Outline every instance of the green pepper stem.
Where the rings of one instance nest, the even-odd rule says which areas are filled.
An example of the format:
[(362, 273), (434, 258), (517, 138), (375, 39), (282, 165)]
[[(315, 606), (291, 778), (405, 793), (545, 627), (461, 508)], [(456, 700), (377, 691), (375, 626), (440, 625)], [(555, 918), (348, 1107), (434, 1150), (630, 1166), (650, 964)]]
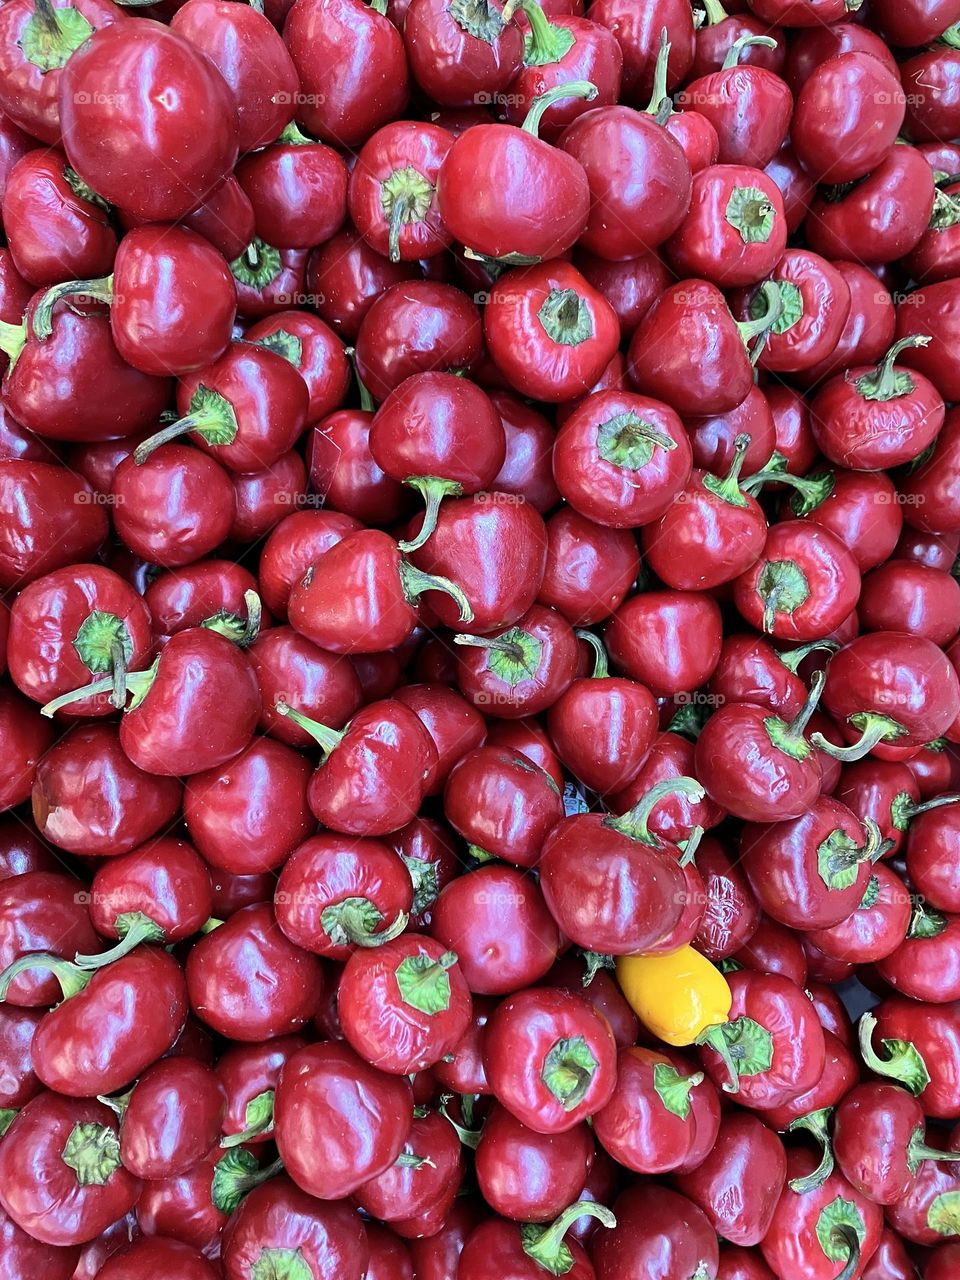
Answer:
[(534, 99), (521, 128), (532, 136), (537, 137), (541, 120), (546, 111), (557, 102), (571, 97), (590, 100), (596, 97), (598, 92), (597, 87), (588, 81), (575, 81), (559, 85)]
[(592, 632), (586, 629), (576, 628), (575, 633), (578, 638), (587, 644), (593, 650), (594, 662), (591, 678), (596, 679), (606, 679), (609, 673), (608, 658), (603, 642)]
[(701, 0), (702, 6), (705, 10), (707, 26), (717, 25), (727, 19), (728, 15), (719, 0)]
[(764, 313), (753, 320), (737, 322), (737, 327), (743, 341), (748, 348), (752, 339), (757, 339), (753, 349), (750, 353), (751, 363), (755, 365), (763, 349), (770, 331), (783, 310), (782, 294), (774, 281), (765, 281), (760, 287), (758, 294), (766, 304)]
[(822, 650), (834, 654), (840, 647), (837, 642), (830, 640), (816, 640), (789, 651), (777, 651), (777, 656), (783, 665), (795, 675), (803, 661), (811, 653)]
[(803, 1177), (792, 1179), (789, 1183), (790, 1189), (800, 1194), (816, 1189), (828, 1178), (833, 1171), (835, 1164), (828, 1126), (828, 1121), (833, 1108), (821, 1108), (795, 1120), (788, 1126), (788, 1132), (807, 1131), (821, 1147), (821, 1160), (813, 1171)]
[(710, 1047), (720, 1056), (728, 1073), (729, 1079), (722, 1086), (724, 1092), (733, 1094), (739, 1092), (739, 1072), (724, 1033), (725, 1024), (716, 1024), (709, 1027), (697, 1037), (696, 1044)]
[(845, 746), (838, 746), (832, 743), (819, 732), (812, 734), (810, 740), (813, 745), (832, 757), (845, 763), (854, 762), (863, 758), (877, 745), (892, 738), (891, 722), (885, 717), (868, 714), (861, 738), (856, 743)]
[(815, 711), (824, 687), (826, 677), (824, 671), (815, 671), (811, 678), (809, 691), (803, 707), (797, 715), (789, 724), (789, 732), (791, 737), (802, 737), (812, 716)]
[(443, 576), (428, 574), (405, 560), (400, 560), (399, 571), (404, 596), (412, 604), (418, 600), (421, 594), (431, 591), (437, 591), (447, 595), (456, 603), (459, 611), (459, 622), (470, 623), (475, 615), (462, 589), (451, 580)]
[(374, 413), (377, 407), (375, 400), (362, 380), (357, 367), (356, 356), (356, 351), (354, 347), (346, 347), (345, 353), (350, 361), (358, 389), (361, 410), (365, 412)]
[(25, 324), (16, 325), (0, 320), (0, 350), (8, 357), (9, 369), (13, 368), (27, 340), (27, 329)]
[(737, 39), (728, 50), (721, 67), (722, 70), (731, 70), (739, 64), (740, 56), (744, 49), (751, 46), (759, 46), (776, 49), (778, 41), (770, 36), (744, 35)]
[(701, 784), (695, 778), (680, 776), (667, 779), (655, 785), (626, 813), (619, 817), (610, 816), (603, 820), (603, 824), (632, 840), (656, 847), (659, 841), (649, 830), (648, 821), (653, 809), (669, 795), (683, 795), (696, 802), (702, 801), (706, 794)]
[(107, 951), (95, 954), (76, 953), (74, 963), (80, 968), (87, 971), (93, 971), (103, 968), (128, 954), (144, 943), (158, 943), (163, 941), (165, 936), (163, 929), (149, 917), (139, 911), (118, 916), (115, 925), (121, 940)]
[(34, 310), (32, 324), (34, 336), (41, 341), (47, 340), (52, 331), (52, 313), (57, 303), (65, 298), (80, 295), (94, 301), (109, 305), (113, 300), (113, 276), (110, 275), (96, 279), (68, 281), (48, 288), (41, 297)]
[[(116, 706), (115, 698), (117, 690), (116, 677), (114, 673), (80, 688), (61, 695), (41, 707), (40, 714), (50, 719), (64, 707), (80, 701), (106, 693), (110, 694), (111, 705)], [(135, 702), (140, 701), (149, 689), (155, 677), (159, 658), (146, 671), (124, 672), (124, 690), (126, 694), (132, 695)]]
[(11, 984), (22, 973), (38, 970), (50, 973), (58, 980), (65, 1001), (84, 989), (92, 975), (80, 969), (74, 964), (61, 957), (46, 953), (30, 953), (19, 957), (0, 974), (0, 1002), (5, 1001)]
[(847, 1247), (849, 1251), (848, 1260), (841, 1273), (837, 1276), (837, 1280), (854, 1280), (859, 1273), (861, 1252), (859, 1237), (852, 1227), (841, 1224), (833, 1228), (832, 1235), (839, 1238)]
[(705, 828), (699, 825), (692, 828), (689, 838), (677, 845), (681, 851), (681, 855), (678, 864), (682, 869), (694, 863), (696, 854), (705, 835)]
[(205, 428), (219, 426), (220, 418), (211, 413), (196, 413), (183, 416), (160, 430), (137, 446), (132, 455), (135, 465), (142, 466), (155, 450), (192, 432), (200, 431)]
[(905, 349), (927, 346), (931, 340), (930, 335), (910, 335), (899, 340), (892, 345), (872, 372), (861, 376), (856, 382), (857, 389), (865, 398), (882, 402), (895, 398), (898, 394), (895, 366), (897, 356)]
[(434, 476), (407, 477), (403, 482), (420, 493), (425, 503), (425, 513), (420, 529), (413, 539), (398, 542), (399, 549), (405, 553), (411, 553), (424, 545), (435, 530), (441, 503), (445, 497), (462, 495), (462, 485), (457, 482)]
[(533, 1226), (523, 1231), (523, 1251), (546, 1271), (554, 1275), (563, 1275), (572, 1269), (573, 1259), (563, 1244), (563, 1237), (573, 1224), (586, 1215), (598, 1220), (603, 1227), (610, 1228), (616, 1227), (617, 1219), (606, 1207), (590, 1200), (582, 1200), (570, 1206), (548, 1227)]
[(659, 119), (666, 103), (672, 109), (672, 104), (667, 88), (668, 67), (671, 48), (666, 27), (661, 27), (658, 51), (654, 72), (653, 87), (650, 101), (644, 112)]
[(288, 718), (314, 738), (320, 746), (326, 759), (330, 754), (342, 741), (345, 731), (334, 730), (307, 716), (291, 707), (283, 700), (278, 700), (274, 706), (277, 713)]

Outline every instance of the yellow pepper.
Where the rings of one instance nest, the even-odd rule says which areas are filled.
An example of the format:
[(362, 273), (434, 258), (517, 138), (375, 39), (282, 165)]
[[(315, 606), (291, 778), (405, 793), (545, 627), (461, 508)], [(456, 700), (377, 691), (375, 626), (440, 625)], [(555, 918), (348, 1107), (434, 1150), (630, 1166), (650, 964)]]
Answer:
[(692, 1045), (711, 1027), (726, 1023), (732, 1002), (730, 988), (723, 974), (700, 953), (690, 946), (686, 945), (667, 953), (617, 956), (616, 969), (619, 983), (625, 997), (643, 1024), (661, 1040), (675, 1046)]

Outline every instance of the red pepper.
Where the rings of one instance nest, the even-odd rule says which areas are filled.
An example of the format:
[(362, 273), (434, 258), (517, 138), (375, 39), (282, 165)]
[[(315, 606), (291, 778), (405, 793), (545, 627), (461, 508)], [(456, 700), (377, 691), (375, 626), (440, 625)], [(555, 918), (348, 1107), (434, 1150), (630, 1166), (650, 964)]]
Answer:
[(127, 1098), (118, 1102), (121, 1118), (120, 1149), (124, 1166), (137, 1177), (148, 1179), (175, 1176), (188, 1170), (207, 1154), (217, 1141), (226, 1101), (224, 1089), (212, 1069), (188, 1057), (166, 1059), (156, 1063), (142, 1075)]
[(444, 793), (444, 811), (447, 819), (474, 850), (524, 867), (536, 865), (545, 838), (564, 815), (562, 798), (552, 778), (536, 765), (518, 753), (491, 746), (481, 746), (463, 756), (455, 766), (447, 782)]
[(791, 131), (791, 141), (804, 166), (819, 183), (845, 183), (864, 177), (877, 167), (893, 146), (904, 117), (905, 107), (901, 86), (897, 77), (876, 58), (865, 52), (838, 53), (812, 71), (798, 94)]
[(450, 107), (489, 103), (510, 85), (521, 66), (523, 55), (523, 36), (518, 25), (505, 19), (503, 7), (489, 0), (484, 0), (475, 7), (459, 4), (449, 7), (440, 0), (412, 0), (403, 23), (404, 41), (413, 76), (432, 101)]
[(495, 284), (485, 307), (484, 328), (485, 342), (497, 367), (519, 393), (552, 403), (563, 402), (590, 391), (615, 353), (619, 340), (619, 326), (614, 310), (602, 295), (569, 263), (557, 260), (504, 273)]
[(613, 1214), (591, 1201), (583, 1199), (569, 1206), (550, 1226), (516, 1226), (497, 1218), (480, 1224), (468, 1237), (460, 1256), (457, 1273), (460, 1280), (483, 1280), (493, 1267), (503, 1280), (538, 1280), (545, 1270), (551, 1274), (565, 1276), (569, 1280), (593, 1280), (594, 1273), (582, 1245), (576, 1240), (564, 1240), (564, 1235), (574, 1223), (581, 1223), (588, 1218), (608, 1227), (615, 1225)]
[(716, 1274), (719, 1260), (717, 1237), (706, 1216), (698, 1206), (684, 1196), (648, 1180), (642, 1180), (622, 1191), (612, 1206), (618, 1224), (613, 1230), (596, 1233), (589, 1246), (596, 1273), (596, 1280), (634, 1280), (657, 1275), (674, 1280), (698, 1274)]
[(16, 1225), (40, 1242), (58, 1246), (73, 1246), (93, 1239), (133, 1208), (142, 1184), (122, 1166), (115, 1120), (107, 1107), (92, 1099), (73, 1099), (48, 1091), (31, 1101), (18, 1115), (0, 1148), (0, 1178), (3, 1208)]
[(583, 1123), (563, 1132), (544, 1135), (530, 1129), (499, 1104), (494, 1104), (489, 1111), (476, 1146), (475, 1165), (478, 1186), (488, 1205), (502, 1217), (525, 1223), (550, 1223), (575, 1199), (584, 1185), (594, 1156), (594, 1146), (589, 1127)]
[[(454, 233), (443, 224), (438, 203), (438, 176), (454, 140), (446, 129), (424, 122), (398, 121), (383, 127), (365, 143), (350, 176), (349, 195), (350, 215), (356, 228), (370, 245), (393, 262), (426, 259), (443, 252), (454, 238)], [(329, 235), (303, 238), (300, 243), (322, 243)]]
[(608, 1102), (594, 1116), (594, 1130), (599, 1142), (619, 1164), (642, 1174), (662, 1174), (681, 1167), (693, 1158), (696, 1150), (709, 1150), (715, 1143), (720, 1122), (720, 1108), (716, 1090), (701, 1072), (692, 1071), (693, 1063), (680, 1053), (638, 1046), (621, 1049), (617, 1061), (616, 1087)]
[[(782, 1143), (759, 1118), (743, 1112), (729, 1112), (721, 1121), (716, 1142), (711, 1152), (696, 1170), (676, 1176), (675, 1186), (701, 1208), (718, 1234), (736, 1244), (746, 1246), (759, 1244), (769, 1231), (786, 1178), (787, 1158)], [(737, 1188), (738, 1196), (730, 1196), (733, 1188)]]
[(770, 273), (781, 257), (786, 246), (787, 231), (784, 204), (779, 188), (762, 170), (747, 165), (719, 164), (702, 170), (694, 176), (690, 210), (666, 246), (667, 257), (676, 272), (685, 277), (701, 277), (723, 287), (757, 284)]
[(438, 1112), (417, 1107), (407, 1139), (396, 1162), (385, 1171), (364, 1184), (355, 1194), (355, 1199), (364, 1211), (379, 1221), (393, 1223), (432, 1213), (442, 1205), (445, 1219), (451, 1193), (463, 1180), (464, 1164), (460, 1140), (452, 1124)]
[(487, 1080), (496, 1098), (521, 1122), (539, 1133), (554, 1134), (573, 1129), (580, 1121), (601, 1111), (610, 1101), (618, 1076), (615, 1040), (605, 1018), (578, 995), (543, 986), (504, 999), (488, 1023), (483, 1040), (483, 1057)]
[(276, 1141), (280, 1155), (291, 1178), (312, 1197), (322, 1200), (342, 1200), (395, 1163), (409, 1134), (414, 1113), (410, 1085), (404, 1078), (385, 1074), (358, 1057), (350, 1047), (333, 1041), (310, 1045), (291, 1056), (282, 1071), (276, 1093)]
[(343, 1032), (348, 1043), (367, 1061), (389, 1074), (408, 1075), (427, 1069), (450, 1053), (467, 1029), (471, 1013), (471, 996), (456, 956), (432, 938), (409, 936), (389, 939), (373, 949), (359, 948), (350, 956), (340, 978), (338, 1004)]
[(317, 959), (288, 940), (278, 927), (271, 905), (261, 902), (237, 911), (193, 945), (186, 962), (186, 976), (191, 1006), (201, 1020), (221, 1035), (236, 1041), (259, 1041), (297, 1030), (313, 1016), (323, 992), (323, 975)]

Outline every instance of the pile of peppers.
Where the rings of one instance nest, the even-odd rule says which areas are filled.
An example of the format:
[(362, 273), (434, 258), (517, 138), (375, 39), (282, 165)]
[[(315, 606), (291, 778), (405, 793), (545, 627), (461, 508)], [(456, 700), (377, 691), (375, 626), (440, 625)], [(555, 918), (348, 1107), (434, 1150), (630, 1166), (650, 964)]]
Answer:
[(960, 0), (142, 0), (4, 0), (0, 29), (0, 1279), (36, 1280), (960, 1280), (960, 51)]

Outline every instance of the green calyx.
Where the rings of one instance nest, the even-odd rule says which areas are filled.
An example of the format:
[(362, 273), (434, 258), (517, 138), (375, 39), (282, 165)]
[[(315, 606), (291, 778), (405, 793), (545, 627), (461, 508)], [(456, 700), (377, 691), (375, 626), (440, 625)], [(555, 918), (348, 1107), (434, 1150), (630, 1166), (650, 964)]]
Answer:
[[(751, 302), (751, 308), (754, 318), (736, 323), (741, 339), (749, 350), (751, 364), (756, 365), (782, 312), (784, 303), (783, 295), (777, 283), (768, 280), (761, 285)], [(751, 477), (751, 482), (757, 478)]]
[(605, 970), (611, 972), (615, 972), (615, 961), (612, 955), (585, 950), (581, 952), (581, 957), (584, 963), (584, 973), (580, 984), (585, 988), (590, 986), (598, 972)]
[(676, 442), (667, 434), (632, 412), (615, 415), (597, 427), (597, 452), (600, 458), (614, 466), (629, 471), (640, 471), (651, 461), (657, 448), (670, 452), (677, 448)]
[(659, 838), (649, 830), (649, 818), (654, 808), (666, 797), (672, 795), (683, 795), (695, 802), (703, 801), (706, 793), (700, 783), (691, 777), (681, 776), (663, 780), (650, 789), (633, 808), (619, 817), (609, 816), (603, 819), (604, 826), (633, 841), (653, 847), (660, 847)]
[[(220, 1212), (231, 1213), (238, 1207), (243, 1197), (262, 1183), (282, 1172), (283, 1164), (279, 1159), (261, 1170), (255, 1157), (242, 1146), (226, 1152), (215, 1166), (211, 1186), (211, 1201)], [(271, 1273), (267, 1271), (264, 1276), (269, 1277)], [(313, 1280), (308, 1271), (308, 1280)]]
[(596, 1073), (598, 1063), (584, 1037), (578, 1036), (556, 1041), (546, 1055), (541, 1072), (541, 1079), (548, 1090), (567, 1112), (575, 1110), (583, 1100)]
[(879, 878), (875, 875), (871, 875), (869, 879), (863, 895), (857, 909), (859, 911), (868, 911), (875, 905), (879, 897), (880, 885)]
[(849, 1262), (853, 1256), (859, 1257), (859, 1252), (866, 1235), (866, 1228), (862, 1215), (854, 1202), (838, 1196), (821, 1210), (815, 1228), (818, 1241), (825, 1256), (832, 1262)]
[(410, 164), (392, 172), (380, 185), (380, 204), (389, 227), (388, 240), (388, 250), (391, 263), (401, 261), (400, 236), (404, 227), (424, 221), (428, 215), (435, 193), (435, 188), (420, 171)]
[[(960, 1191), (948, 1191), (939, 1194), (932, 1201), (927, 1211), (927, 1225), (939, 1234), (946, 1236), (960, 1236)], [(947, 1159), (942, 1152), (938, 1152), (935, 1157), (926, 1158)]]
[(0, 1108), (0, 1137), (4, 1136), (12, 1124), (18, 1113), (17, 1109), (4, 1108)]
[(928, 227), (929, 230), (938, 231), (948, 229), (960, 223), (960, 202), (955, 197), (937, 189), (935, 192), (934, 203)]
[(686, 1120), (691, 1109), (690, 1091), (704, 1081), (704, 1075), (701, 1071), (690, 1075), (683, 1075), (668, 1063), (657, 1063), (654, 1067), (653, 1081), (655, 1090), (664, 1106), (667, 1110), (681, 1119)]
[(486, 669), (511, 689), (528, 680), (534, 679), (539, 671), (543, 653), (543, 642), (537, 637), (519, 627), (515, 627), (494, 638), (461, 634), (454, 636), (454, 642), (462, 646), (487, 650)]
[(426, 952), (406, 957), (395, 970), (395, 978), (401, 997), (406, 1004), (430, 1016), (446, 1011), (450, 1007), (451, 994), (450, 979), (447, 971), (457, 963), (457, 954), (447, 951), (434, 962)]
[(250, 1100), (245, 1108), (244, 1121), (245, 1126), (243, 1131), (221, 1138), (220, 1145), (223, 1149), (242, 1145), (266, 1133), (273, 1127), (275, 1095), (275, 1090), (266, 1090)]
[(745, 458), (752, 439), (748, 433), (741, 433), (735, 437), (732, 462), (727, 473), (723, 478), (709, 474), (703, 475), (702, 484), (706, 490), (726, 503), (741, 508), (747, 508), (750, 504), (749, 499), (740, 486), (740, 477)]
[(793, 560), (767, 561), (764, 565), (759, 574), (755, 590), (763, 605), (763, 631), (768, 634), (774, 631), (777, 615), (791, 615), (810, 598), (809, 582), (801, 566)]
[(940, 935), (946, 930), (948, 923), (947, 916), (925, 905), (921, 900), (914, 905), (906, 937), (913, 940), (931, 939)]
[(78, 629), (72, 645), (81, 660), (93, 674), (111, 673), (114, 684), (109, 702), (117, 709), (122, 709), (126, 701), (126, 677), (127, 665), (133, 654), (133, 642), (125, 623), (117, 615), (95, 609), (84, 620)]
[(302, 343), (299, 337), (283, 329), (279, 329), (258, 339), (256, 344), (279, 355), (299, 371), (302, 367)]
[(505, 25), (502, 15), (489, 0), (452, 0), (446, 10), (459, 27), (470, 35), (492, 46), (499, 38)]
[(888, 847), (883, 841), (879, 827), (872, 819), (866, 818), (863, 823), (867, 830), (867, 838), (865, 844), (861, 846), (842, 829), (836, 828), (819, 844), (817, 851), (817, 867), (819, 877), (828, 890), (840, 891), (853, 886), (858, 878), (860, 866), (866, 862), (875, 862)]
[(12, 371), (26, 343), (28, 335), (26, 323), (16, 325), (0, 320), (0, 350), (7, 356), (8, 362), (7, 375)]
[(597, 96), (598, 90), (590, 81), (573, 81), (568, 83), (559, 85), (534, 99), (521, 128), (532, 136), (537, 137), (541, 120), (546, 111), (557, 102), (570, 98), (577, 98), (590, 101)]
[(88, 185), (71, 166), (65, 165), (62, 171), (64, 179), (71, 190), (78, 198), (96, 206), (108, 213), (112, 212), (112, 206)]
[(410, 914), (417, 916), (423, 913), (435, 902), (439, 892), (438, 868), (436, 863), (404, 855), (400, 855), (410, 875), (413, 886), (413, 896)]
[(730, 194), (724, 214), (725, 221), (736, 230), (744, 244), (755, 243), (766, 243), (772, 235), (775, 223), (776, 211), (768, 196), (760, 188), (750, 187), (735, 187)]
[(301, 1249), (277, 1248), (270, 1247), (262, 1250), (253, 1264), (250, 1274), (250, 1280), (315, 1280), (315, 1272), (306, 1260)]
[(939, 36), (937, 42), (956, 49), (960, 49), (960, 23), (956, 23), (945, 29)]
[(103, 1186), (121, 1165), (119, 1139), (112, 1127), (96, 1123), (78, 1123), (73, 1128), (61, 1152), (61, 1161), (75, 1172), (78, 1186)]
[(875, 712), (862, 712), (851, 715), (848, 719), (853, 726), (861, 731), (861, 737), (858, 742), (845, 746), (836, 746), (818, 732), (811, 736), (812, 743), (827, 754), (846, 763), (857, 761), (865, 756), (879, 743), (887, 741), (895, 741), (906, 732), (903, 726), (891, 718)]
[(807, 725), (816, 708), (825, 683), (825, 674), (820, 671), (814, 673), (809, 691), (803, 707), (792, 722), (787, 722), (776, 716), (764, 718), (764, 728), (771, 745), (791, 758), (801, 762), (807, 759), (812, 749), (804, 734)]
[(34, 11), (25, 25), (19, 44), (25, 59), (43, 73), (62, 68), (70, 57), (94, 32), (94, 28), (80, 12), (71, 6), (56, 8), (47, 0), (34, 0)]
[(856, 391), (866, 400), (884, 402), (909, 394), (915, 389), (915, 381), (906, 369), (895, 367), (896, 358), (904, 349), (927, 346), (931, 339), (929, 335), (913, 335), (904, 338), (893, 344), (876, 368), (869, 373), (861, 375), (855, 382)]
[(833, 492), (836, 482), (836, 473), (831, 471), (813, 473), (806, 477), (795, 477), (788, 473), (780, 477), (780, 482), (793, 489), (790, 499), (791, 510), (799, 518), (809, 515), (819, 507)]
[(593, 1201), (585, 1200), (570, 1206), (549, 1227), (538, 1224), (525, 1224), (520, 1228), (522, 1246), (525, 1254), (551, 1275), (560, 1276), (567, 1274), (574, 1267), (574, 1257), (568, 1246), (563, 1242), (563, 1237), (575, 1221), (584, 1216), (594, 1217), (606, 1228), (616, 1227), (616, 1218), (609, 1210)]
[(362, 897), (347, 897), (325, 908), (321, 914), (321, 926), (334, 946), (355, 946), (363, 948), (375, 948), (400, 936), (406, 927), (409, 918), (405, 912), (400, 912), (392, 923), (386, 929), (381, 929), (384, 917), (372, 901)]
[(817, 1167), (809, 1174), (803, 1177), (792, 1179), (789, 1183), (790, 1189), (799, 1194), (803, 1194), (820, 1186), (834, 1170), (834, 1158), (829, 1133), (828, 1122), (834, 1108), (822, 1108), (794, 1120), (787, 1128), (787, 1132), (798, 1132), (803, 1131), (809, 1133), (821, 1147), (821, 1159)]
[(46, 340), (52, 332), (52, 313), (58, 303), (68, 297), (77, 300), (77, 305), (94, 303), (111, 304), (113, 300), (113, 275), (95, 279), (70, 281), (50, 287), (44, 293), (35, 307), (32, 322), (32, 329), (35, 337), (40, 341)]
[(529, 30), (525, 37), (524, 62), (525, 66), (543, 66), (559, 62), (575, 44), (575, 38), (570, 29), (551, 23), (536, 0), (511, 0), (503, 9), (503, 22), (507, 24), (518, 10), (522, 10), (528, 19)]
[(592, 318), (585, 299), (573, 289), (553, 289), (542, 304), (537, 314), (541, 325), (548, 336), (555, 343), (562, 346), (577, 346), (593, 337), (594, 331)]
[(133, 458), (136, 465), (141, 466), (156, 449), (186, 434), (193, 434), (201, 437), (210, 446), (225, 446), (233, 443), (237, 435), (239, 426), (233, 406), (224, 396), (200, 383), (189, 401), (187, 415), (168, 425), (142, 443), (134, 450)]
[(771, 37), (766, 36), (746, 35), (737, 39), (729, 49), (722, 64), (721, 70), (730, 70), (738, 65), (743, 50), (752, 46), (758, 46), (772, 49), (777, 47), (777, 41)]
[(891, 1078), (906, 1087), (914, 1096), (918, 1096), (930, 1082), (931, 1078), (922, 1056), (911, 1042), (895, 1039), (881, 1039), (880, 1043), (886, 1057), (880, 1059), (873, 1047), (872, 1040), (878, 1019), (867, 1011), (861, 1018), (858, 1032), (861, 1055), (866, 1066), (876, 1074)]
[(284, 145), (301, 146), (314, 144), (315, 140), (303, 132), (293, 120), (284, 129), (277, 141), (277, 145)]
[(262, 619), (262, 604), (259, 596), (254, 590), (248, 590), (243, 593), (247, 611), (246, 617), (223, 609), (201, 622), (203, 628), (217, 632), (241, 648), (246, 648), (253, 644), (259, 635)]
[(704, 702), (690, 701), (679, 707), (677, 711), (672, 715), (667, 727), (669, 732), (676, 733), (696, 740), (702, 731), (710, 715), (710, 707)]
[[(780, 314), (770, 327), (770, 333), (782, 334), (796, 325), (803, 316), (803, 299), (800, 290), (791, 280), (776, 280), (771, 282), (779, 292), (782, 304)], [(765, 315), (767, 310), (766, 300), (758, 293), (751, 298), (749, 306), (751, 318), (755, 320)]]
[(243, 253), (229, 264), (230, 269), (236, 280), (253, 289), (261, 291), (271, 284), (284, 270), (280, 251), (256, 236)]
[[(399, 550), (404, 553), (411, 553), (424, 545), (435, 530), (441, 504), (445, 497), (462, 495), (462, 486), (458, 482), (435, 476), (415, 476), (405, 478), (404, 483), (420, 493), (425, 503), (425, 513), (420, 529), (413, 539), (398, 542)], [(436, 579), (447, 583), (448, 579)], [(463, 621), (470, 620), (464, 616)]]
[(720, 1055), (726, 1067), (730, 1079), (723, 1084), (723, 1091), (730, 1093), (738, 1093), (740, 1077), (756, 1075), (770, 1068), (773, 1060), (773, 1040), (769, 1031), (754, 1020), (744, 1015), (735, 1020), (710, 1027), (697, 1039), (696, 1043), (708, 1046)]

